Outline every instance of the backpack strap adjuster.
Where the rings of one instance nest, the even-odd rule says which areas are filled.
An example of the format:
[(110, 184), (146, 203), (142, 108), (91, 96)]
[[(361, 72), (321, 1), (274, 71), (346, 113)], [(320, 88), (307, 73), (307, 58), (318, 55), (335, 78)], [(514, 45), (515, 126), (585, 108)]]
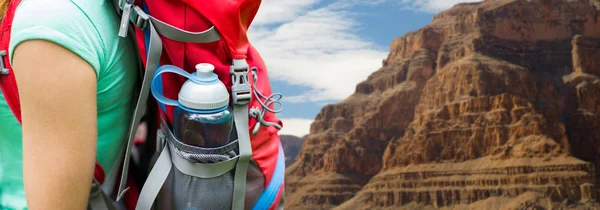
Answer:
[(4, 57), (6, 56), (6, 52), (7, 51), (3, 50), (1, 51), (0, 52), (0, 75), (8, 75), (10, 72), (8, 68), (7, 69), (4, 61)]
[(141, 30), (144, 30), (148, 25), (149, 19), (150, 19), (149, 15), (142, 10), (139, 6), (134, 6), (132, 12), (130, 16), (130, 19), (134, 24), (137, 27)]
[(120, 37), (126, 37), (128, 32), (129, 24), (129, 20), (137, 27), (143, 31), (148, 25), (149, 19), (149, 15), (144, 12), (139, 6), (135, 5), (133, 0), (119, 0), (119, 8), (122, 12), (121, 13), (121, 20), (120, 24), (119, 33), (118, 33)]
[(234, 59), (231, 67), (230, 68), (230, 72), (232, 79), (232, 99), (234, 104), (239, 105), (245, 105), (249, 103), (251, 99), (251, 92), (250, 85), (248, 81), (248, 76), (249, 68), (247, 63), (245, 59)]

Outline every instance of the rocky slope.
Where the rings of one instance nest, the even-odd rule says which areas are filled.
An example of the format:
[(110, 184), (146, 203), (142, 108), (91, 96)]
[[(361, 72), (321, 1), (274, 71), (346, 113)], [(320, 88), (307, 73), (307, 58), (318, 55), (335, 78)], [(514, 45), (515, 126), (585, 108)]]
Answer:
[(293, 209), (365, 209), (388, 208), (422, 209), (427, 208), (468, 209), (487, 205), (486, 209), (565, 208), (594, 208), (600, 185), (600, 131), (600, 23), (596, 0), (488, 0), (481, 3), (460, 4), (435, 16), (428, 26), (395, 39), (391, 45), (391, 52), (381, 68), (357, 86), (356, 93), (338, 104), (326, 106), (318, 115), (294, 164), (287, 168), (286, 207)]
[(301, 148), (303, 142), (303, 138), (297, 137), (298, 136), (286, 135), (279, 135), (284, 150), (285, 158), (285, 162), (286, 166), (287, 166), (291, 165), (294, 161)]

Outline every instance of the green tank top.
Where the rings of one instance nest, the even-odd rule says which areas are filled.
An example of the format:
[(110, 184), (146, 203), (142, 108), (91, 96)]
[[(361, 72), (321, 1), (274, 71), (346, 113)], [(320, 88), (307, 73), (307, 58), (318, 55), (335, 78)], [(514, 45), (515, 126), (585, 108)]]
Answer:
[[(13, 22), (9, 52), (13, 52), (15, 46), (24, 41), (34, 39), (42, 39), (54, 42), (70, 50), (88, 62), (94, 68), (97, 78), (97, 102), (98, 126), (97, 159), (108, 174), (119, 169), (119, 164), (115, 164), (125, 144), (132, 111), (135, 101), (133, 97), (133, 89), (137, 74), (136, 54), (133, 43), (128, 39), (118, 37), (119, 18), (110, 0), (23, 0), (17, 9)], [(21, 127), (6, 104), (4, 97), (0, 97), (0, 209), (26, 209), (23, 184), (22, 165)], [(12, 64), (12, 53), (10, 57)]]

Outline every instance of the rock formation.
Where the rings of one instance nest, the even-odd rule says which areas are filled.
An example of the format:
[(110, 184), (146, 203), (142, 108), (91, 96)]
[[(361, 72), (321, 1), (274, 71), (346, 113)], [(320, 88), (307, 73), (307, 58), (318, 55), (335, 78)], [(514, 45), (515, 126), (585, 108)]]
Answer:
[(390, 53), (379, 70), (357, 86), (354, 94), (340, 103), (324, 107), (316, 118), (298, 156), (286, 173), (286, 207), (293, 209), (424, 209), (430, 208), (463, 209), (515, 209), (600, 208), (595, 201), (600, 190), (600, 104), (600, 19), (596, 0), (488, 0), (484, 2), (460, 4), (436, 15), (428, 26), (393, 40)]
[(301, 148), (304, 139), (296, 136), (288, 135), (279, 135), (284, 150), (286, 167), (287, 166), (291, 165), (294, 161)]

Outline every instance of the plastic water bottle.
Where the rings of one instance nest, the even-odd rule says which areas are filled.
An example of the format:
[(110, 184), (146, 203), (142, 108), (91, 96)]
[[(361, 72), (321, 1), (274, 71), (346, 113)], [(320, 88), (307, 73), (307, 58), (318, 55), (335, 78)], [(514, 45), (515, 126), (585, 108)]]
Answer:
[(196, 74), (190, 76), (195, 77), (195, 80), (188, 79), (183, 85), (179, 93), (178, 98), (179, 105), (174, 109), (174, 120), (173, 131), (176, 137), (181, 141), (186, 144), (207, 148), (212, 148), (222, 146), (228, 143), (230, 139), (230, 134), (233, 127), (233, 115), (231, 107), (229, 105), (229, 94), (227, 89), (224, 84), (220, 81), (214, 72), (214, 65), (206, 63), (196, 64)]

